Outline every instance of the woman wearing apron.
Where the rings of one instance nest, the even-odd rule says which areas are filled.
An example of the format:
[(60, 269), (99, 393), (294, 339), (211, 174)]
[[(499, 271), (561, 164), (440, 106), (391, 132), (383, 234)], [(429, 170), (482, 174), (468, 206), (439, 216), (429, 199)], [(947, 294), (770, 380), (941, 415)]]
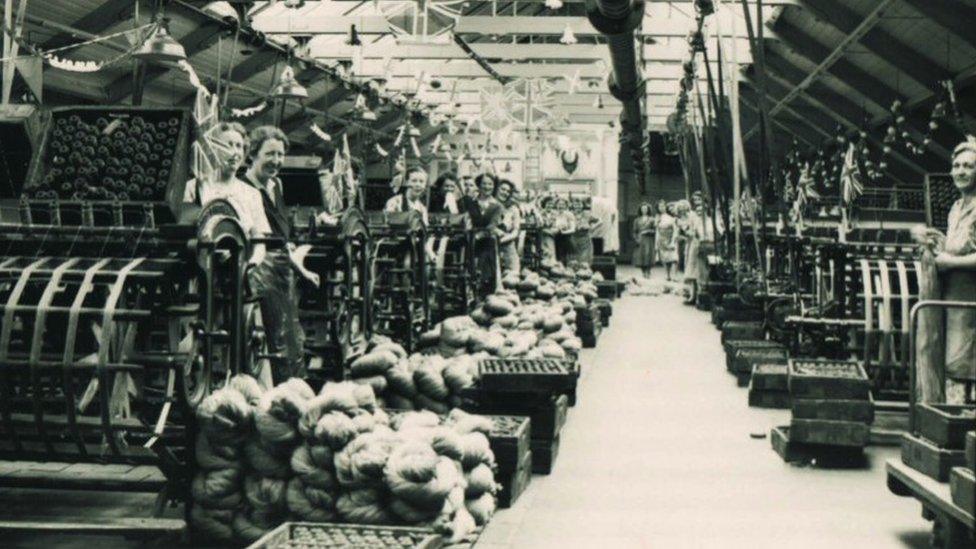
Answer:
[(648, 203), (644, 203), (639, 206), (638, 215), (633, 224), (633, 237), (636, 247), (635, 262), (637, 267), (641, 269), (644, 278), (650, 278), (651, 274), (651, 269), (654, 263), (654, 248), (656, 219), (653, 213), (652, 206)]
[[(962, 195), (954, 204), (948, 216), (948, 226), (944, 251), (935, 257), (935, 263), (940, 272), (943, 286), (943, 299), (953, 301), (976, 302), (976, 142), (968, 141), (957, 146), (953, 153), (952, 176), (955, 185)], [(945, 333), (946, 387), (946, 402), (953, 404), (973, 402), (976, 382), (976, 310), (951, 308), (946, 311)]]
[(665, 267), (666, 278), (667, 282), (672, 280), (672, 272), (677, 261), (676, 234), (676, 219), (670, 214), (667, 203), (661, 199), (658, 204), (658, 215), (656, 228), (655, 243), (656, 254), (658, 259)]

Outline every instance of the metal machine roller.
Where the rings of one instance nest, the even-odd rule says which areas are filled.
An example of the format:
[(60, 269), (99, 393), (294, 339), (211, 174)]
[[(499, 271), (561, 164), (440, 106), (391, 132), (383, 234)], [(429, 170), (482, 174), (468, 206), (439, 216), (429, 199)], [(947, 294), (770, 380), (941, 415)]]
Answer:
[(335, 224), (323, 226), (310, 223), (305, 227), (298, 225), (291, 231), (294, 244), (312, 246), (305, 260), (305, 267), (320, 275), (320, 288), (308, 288), (302, 294), (300, 302), (300, 315), (306, 334), (306, 348), (313, 355), (313, 366), (308, 373), (328, 379), (341, 379), (342, 367), (364, 353), (371, 331), (369, 304), (369, 274), (370, 238), (364, 214), (356, 209), (349, 209), (337, 219)]
[(432, 293), (435, 298), (431, 313), (431, 322), (435, 323), (452, 316), (466, 314), (473, 309), (475, 301), (474, 274), (474, 256), (472, 252), (472, 232), (467, 227), (465, 216), (452, 214), (431, 214), (429, 233), (429, 249), (434, 251), (432, 280), (433, 284)]
[(416, 211), (370, 214), (369, 229), (372, 240), (370, 278), (371, 324), (375, 333), (389, 336), (409, 350), (413, 350), (420, 335), (428, 328), (430, 320), (430, 288), (427, 267), (427, 233), (422, 216)]

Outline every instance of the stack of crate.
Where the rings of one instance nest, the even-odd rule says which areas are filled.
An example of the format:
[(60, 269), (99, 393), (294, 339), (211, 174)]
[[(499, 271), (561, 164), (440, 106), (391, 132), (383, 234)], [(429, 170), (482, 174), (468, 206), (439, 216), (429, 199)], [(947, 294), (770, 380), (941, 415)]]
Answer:
[(915, 433), (906, 433), (901, 436), (901, 456), (904, 464), (940, 482), (948, 482), (951, 469), (966, 464), (965, 445), (966, 432), (971, 429), (976, 421), (972, 406), (926, 403), (922, 403), (915, 406)]
[(599, 306), (594, 303), (589, 303), (584, 306), (575, 308), (576, 316), (576, 335), (580, 338), (584, 348), (594, 348), (598, 338), (602, 330), (603, 324)]
[(972, 515), (976, 515), (976, 431), (970, 431), (966, 434), (965, 445), (965, 451), (966, 467), (954, 467), (950, 473), (950, 490), (953, 503)]
[(481, 393), (476, 410), (478, 413), (523, 416), (530, 418), (530, 442), (532, 457), (531, 468), (534, 473), (547, 474), (551, 472), (558, 454), (561, 430), (566, 421), (568, 408), (574, 403), (578, 383), (579, 369), (577, 362), (567, 361), (516, 359), (484, 359), (479, 365), (481, 377), (480, 389)]
[(774, 449), (787, 461), (811, 458), (837, 460), (837, 464), (862, 463), (864, 447), (868, 444), (874, 411), (870, 380), (859, 362), (815, 359), (795, 359), (789, 361), (787, 369), (792, 418), (789, 426), (774, 428), (771, 437)]

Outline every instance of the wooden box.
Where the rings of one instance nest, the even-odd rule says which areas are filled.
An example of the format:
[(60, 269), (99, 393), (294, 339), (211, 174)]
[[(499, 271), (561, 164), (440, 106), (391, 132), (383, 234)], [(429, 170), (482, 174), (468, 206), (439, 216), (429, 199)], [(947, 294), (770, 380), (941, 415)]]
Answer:
[(520, 401), (516, 399), (497, 400), (483, 403), (479, 408), (480, 413), (497, 414), (504, 414), (512, 416), (524, 416), (530, 418), (530, 438), (535, 440), (540, 439), (551, 439), (558, 435), (566, 420), (569, 403), (569, 395), (552, 395), (545, 399), (539, 400)]
[(787, 365), (784, 363), (757, 363), (753, 366), (751, 378), (751, 388), (760, 391), (777, 391), (788, 392), (788, 386)]
[(763, 323), (755, 321), (728, 321), (721, 325), (722, 333), (721, 340), (724, 345), (726, 340), (761, 340), (765, 337), (764, 332)]
[(496, 463), (500, 472), (514, 472), (525, 456), (530, 450), (530, 444), (531, 420), (527, 417), (512, 415), (491, 415), (494, 425), (493, 429), (489, 436), (489, 441), (491, 449), (494, 454)]
[(862, 467), (866, 464), (862, 447), (836, 447), (802, 443), (791, 439), (791, 430), (789, 426), (780, 426), (772, 429), (770, 433), (771, 446), (774, 450), (784, 461), (789, 462), (816, 460), (818, 466), (843, 468)]
[(810, 359), (795, 359), (789, 361), (789, 389), (794, 398), (833, 399), (868, 399), (870, 395), (871, 383), (862, 366), (858, 362)]
[(965, 464), (965, 453), (960, 450), (949, 450), (940, 448), (928, 440), (907, 433), (902, 436), (901, 443), (901, 452), (902, 462), (916, 470), (940, 482), (948, 482), (950, 469)]
[(744, 374), (751, 376), (753, 366), (758, 363), (769, 364), (781, 364), (785, 365), (789, 357), (788, 350), (781, 348), (747, 348), (736, 351), (734, 356), (732, 366), (733, 372)]
[(870, 433), (870, 427), (866, 423), (823, 420), (798, 419), (793, 418), (790, 424), (790, 440), (803, 443), (847, 447), (863, 447), (868, 444)]
[(776, 409), (790, 409), (790, 396), (788, 392), (782, 391), (757, 390), (755, 387), (750, 385), (748, 396), (748, 406), (753, 407)]
[(544, 359), (484, 359), (479, 363), (480, 383), (483, 392), (514, 393), (566, 393), (575, 388), (579, 375), (579, 366), (575, 361)]
[(734, 362), (736, 355), (740, 350), (749, 349), (779, 349), (786, 353), (786, 347), (776, 342), (760, 339), (755, 340), (728, 340), (724, 342), (723, 346), (726, 356), (726, 366), (728, 371), (734, 371)]
[(971, 515), (976, 515), (976, 477), (973, 470), (965, 467), (956, 467), (951, 470), (950, 477), (950, 492), (954, 504), (964, 510)]
[(502, 486), (497, 496), (499, 508), (508, 508), (514, 504), (530, 483), (533, 470), (533, 456), (530, 450), (522, 458), (515, 470), (506, 472), (499, 472), (496, 476), (496, 480)]
[(976, 408), (971, 405), (958, 405), (923, 403), (915, 407), (916, 426), (921, 436), (931, 441), (942, 448), (964, 450), (966, 433), (972, 429), (976, 418)]
[(550, 474), (554, 466), (559, 450), (560, 438), (558, 436), (550, 440), (532, 440), (531, 445), (533, 458), (532, 467), (533, 474)]
[(792, 417), (800, 419), (810, 419), (861, 422), (869, 424), (874, 421), (874, 404), (873, 399), (821, 399), (799, 398), (793, 396), (791, 405)]
[(424, 528), (327, 523), (295, 522), (285, 522), (256, 541), (247, 549), (269, 549), (299, 547), (317, 548), (342, 547), (369, 547), (375, 549), (437, 549), (443, 546), (444, 539), (430, 528)]

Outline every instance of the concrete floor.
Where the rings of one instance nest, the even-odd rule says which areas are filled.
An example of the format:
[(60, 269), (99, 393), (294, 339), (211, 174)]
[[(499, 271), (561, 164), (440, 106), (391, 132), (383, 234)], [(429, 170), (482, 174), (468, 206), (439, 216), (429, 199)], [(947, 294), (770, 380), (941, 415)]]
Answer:
[[(786, 464), (770, 449), (769, 428), (789, 422), (789, 411), (747, 408), (746, 390), (736, 387), (735, 379), (726, 373), (719, 334), (709, 322), (708, 315), (681, 304), (676, 296), (645, 297), (627, 296), (616, 301), (610, 329), (602, 334), (597, 349), (584, 351), (579, 404), (572, 409), (562, 435), (560, 453), (551, 476), (536, 476), (515, 507), (497, 513), (476, 546), (480, 549), (523, 548), (739, 548), (881, 548), (928, 547), (930, 524), (920, 517), (920, 505), (913, 499), (896, 497), (885, 488), (884, 459), (897, 456), (897, 449), (870, 447), (868, 470), (827, 470)], [(35, 515), (57, 516), (87, 506), (88, 515), (110, 517), (137, 507), (148, 512), (151, 497), (78, 494), (56, 502), (30, 491), (0, 490), (0, 506), (4, 516)], [(173, 547), (172, 541), (25, 535), (4, 536), (0, 547), (119, 548)], [(760, 440), (749, 436), (755, 432), (767, 435)]]
[[(551, 476), (534, 476), (527, 491), (514, 507), (497, 513), (481, 538), (478, 548), (580, 548), (787, 547), (848, 548), (927, 547), (930, 529), (914, 499), (896, 497), (887, 490), (883, 460), (899, 455), (897, 448), (868, 448), (869, 470), (828, 470), (785, 464), (770, 447), (769, 428), (789, 422), (789, 411), (748, 408), (745, 391), (725, 372), (723, 349), (707, 314), (681, 304), (677, 296), (656, 297), (625, 296), (615, 302), (610, 329), (603, 333), (596, 349), (584, 351), (580, 401), (571, 411), (562, 435), (560, 454)], [(765, 433), (762, 439), (750, 438), (751, 433)]]

